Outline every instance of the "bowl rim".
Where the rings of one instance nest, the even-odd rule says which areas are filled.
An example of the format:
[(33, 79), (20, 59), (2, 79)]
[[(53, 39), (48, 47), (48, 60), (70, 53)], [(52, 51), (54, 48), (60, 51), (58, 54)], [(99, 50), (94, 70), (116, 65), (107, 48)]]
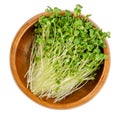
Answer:
[[(107, 54), (108, 54), (108, 58), (105, 60), (104, 61), (104, 65), (102, 73), (99, 81), (96, 85), (89, 93), (90, 94), (88, 94), (79, 100), (77, 100), (77, 101), (65, 104), (54, 104), (48, 103), (41, 99), (40, 99), (34, 95), (29, 91), (28, 92), (28, 88), (27, 88), (23, 85), (17, 72), (17, 69), (15, 63), (16, 59), (15, 55), (16, 56), (17, 47), (19, 43), (21, 38), (23, 35), (28, 29), (30, 27), (36, 23), (39, 18), (40, 17), (44, 15), (49, 16), (49, 14), (45, 12), (41, 13), (40, 13), (32, 17), (25, 22), (18, 31), (15, 36), (12, 43), (10, 50), (10, 66), (12, 73), (14, 79), (16, 83), (23, 93), (32, 100), (37, 103), (43, 106), (50, 108), (60, 109), (64, 109), (73, 108), (84, 104), (92, 99), (100, 90), (103, 86), (107, 78), (109, 72), (110, 66), (110, 51), (109, 46), (107, 40), (105, 40), (106, 46), (106, 48), (104, 48), (104, 53)], [(88, 20), (93, 23), (97, 28), (99, 26), (89, 18)], [(84, 15), (80, 15), (83, 16), (84, 18)], [(63, 13), (65, 12), (63, 11), (62, 11)]]

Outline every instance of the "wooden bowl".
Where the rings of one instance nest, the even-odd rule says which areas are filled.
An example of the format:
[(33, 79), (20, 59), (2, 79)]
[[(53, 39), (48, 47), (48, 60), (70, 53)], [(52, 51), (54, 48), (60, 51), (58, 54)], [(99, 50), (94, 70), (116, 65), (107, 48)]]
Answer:
[[(39, 104), (50, 108), (61, 109), (66, 109), (71, 108), (82, 105), (83, 104), (87, 102), (95, 96), (99, 91), (105, 82), (109, 71), (110, 63), (110, 56), (109, 47), (107, 41), (106, 42), (106, 48), (104, 49), (104, 53), (107, 54), (108, 54), (108, 59), (104, 61), (104, 64), (100, 66), (102, 67), (97, 71), (97, 74), (95, 80), (91, 81), (90, 81), (83, 87), (77, 91), (73, 93), (67, 97), (63, 100), (57, 103), (53, 103), (53, 99), (39, 99), (37, 96), (33, 95), (27, 87), (27, 81), (25, 77), (25, 74), (28, 69), (30, 60), (30, 51), (32, 42), (34, 37), (33, 38), (34, 24), (37, 22), (38, 18), (47, 13), (42, 13), (33, 17), (26, 22), (20, 29), (16, 35), (14, 39), (13, 43), (11, 47), (10, 58), (10, 63), (12, 72), (15, 80), (20, 89), (31, 99)], [(95, 23), (93, 24), (97, 27)], [(89, 20), (92, 22), (94, 21)]]

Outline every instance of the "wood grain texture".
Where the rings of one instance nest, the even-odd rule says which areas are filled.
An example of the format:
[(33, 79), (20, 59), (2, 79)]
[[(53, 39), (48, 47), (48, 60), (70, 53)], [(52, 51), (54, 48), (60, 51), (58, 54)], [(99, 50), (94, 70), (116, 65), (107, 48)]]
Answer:
[[(25, 75), (26, 71), (28, 70), (30, 57), (30, 51), (33, 39), (34, 39), (34, 31), (33, 33), (34, 27), (34, 23), (36, 23), (39, 17), (45, 14), (48, 16), (50, 16), (44, 12), (33, 17), (24, 24), (17, 33), (12, 44), (10, 54), (10, 63), (13, 76), (17, 84), (22, 91), (31, 99), (39, 104), (50, 108), (61, 109), (66, 109), (71, 108), (82, 105), (92, 99), (99, 91), (105, 82), (108, 75), (109, 70), (110, 66), (110, 54), (109, 47), (107, 41), (106, 42), (106, 46), (108, 46), (104, 49), (104, 53), (107, 54), (108, 54), (108, 59), (104, 61), (104, 64), (100, 66), (102, 67), (97, 71), (97, 74), (95, 80), (91, 81), (88, 82), (84, 87), (77, 91), (73, 93), (67, 97), (63, 100), (57, 103), (53, 103), (53, 99), (39, 99), (37, 96), (33, 95), (27, 87)], [(91, 20), (89, 21), (93, 22), (96, 27), (98, 26)], [(64, 15), (64, 12), (63, 13)]]

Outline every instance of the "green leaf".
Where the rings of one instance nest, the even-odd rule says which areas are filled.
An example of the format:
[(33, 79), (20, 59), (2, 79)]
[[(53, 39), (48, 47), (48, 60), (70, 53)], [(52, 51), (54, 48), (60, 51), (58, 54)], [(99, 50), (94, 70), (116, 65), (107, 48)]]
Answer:
[(93, 38), (94, 38), (94, 30), (92, 29), (89, 30), (90, 34), (90, 37)]
[(70, 16), (72, 15), (71, 12), (72, 11), (66, 10), (65, 11), (65, 16), (69, 17)]
[(87, 14), (85, 17), (88, 19), (91, 15), (92, 14)]
[(61, 83), (59, 78), (57, 81), (56, 79), (56, 83), (59, 84)]
[(80, 40), (76, 38), (74, 41), (74, 44), (77, 45), (80, 43)]
[(41, 44), (42, 40), (41, 38), (36, 38), (36, 44)]
[(78, 36), (80, 32), (77, 30), (74, 31), (74, 36)]

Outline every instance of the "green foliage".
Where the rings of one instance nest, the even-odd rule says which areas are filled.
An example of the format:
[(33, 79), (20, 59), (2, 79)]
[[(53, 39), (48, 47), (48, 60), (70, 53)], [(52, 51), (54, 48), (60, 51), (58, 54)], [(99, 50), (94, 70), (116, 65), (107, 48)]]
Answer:
[(46, 12), (50, 13), (50, 17), (44, 16), (40, 17), (38, 21), (35, 25), (35, 39), (32, 48), (30, 64), (30, 68), (29, 68), (27, 76), (28, 86), (30, 86), (31, 91), (36, 95), (40, 97), (44, 97), (45, 95), (48, 99), (50, 97), (55, 98), (55, 102), (59, 101), (66, 97), (66, 96), (79, 89), (80, 89), (80, 85), (82, 85), (85, 81), (92, 80), (93, 80), (95, 76), (95, 72), (107, 57), (108, 56), (103, 53), (103, 49), (105, 48), (105, 41), (106, 37), (110, 37), (110, 33), (108, 32), (104, 32), (99, 28), (94, 27), (93, 24), (88, 19), (90, 15), (86, 15), (85, 17), (80, 17), (81, 13), (82, 6), (78, 4), (75, 8), (74, 10), (74, 14), (72, 14), (70, 10), (65, 10), (65, 14), (63, 15), (62, 16), (61, 11), (58, 7), (53, 8), (49, 7), (46, 10)]

